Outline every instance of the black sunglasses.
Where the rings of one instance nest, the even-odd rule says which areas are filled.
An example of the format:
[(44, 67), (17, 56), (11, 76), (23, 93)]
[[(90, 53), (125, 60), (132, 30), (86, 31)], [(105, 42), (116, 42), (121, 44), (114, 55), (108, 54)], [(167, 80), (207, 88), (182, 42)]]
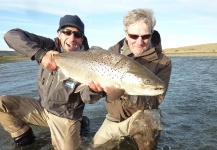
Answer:
[(78, 31), (74, 31), (67, 29), (62, 29), (60, 30), (62, 34), (63, 33), (68, 36), (71, 36), (69, 35), (74, 34), (74, 37), (77, 38), (82, 38), (83, 36), (83, 34)]
[(131, 38), (135, 40), (139, 38), (140, 37), (143, 39), (141, 40), (149, 39), (152, 35), (153, 34), (148, 34), (140, 36), (135, 34), (129, 34), (128, 32), (128, 36)]

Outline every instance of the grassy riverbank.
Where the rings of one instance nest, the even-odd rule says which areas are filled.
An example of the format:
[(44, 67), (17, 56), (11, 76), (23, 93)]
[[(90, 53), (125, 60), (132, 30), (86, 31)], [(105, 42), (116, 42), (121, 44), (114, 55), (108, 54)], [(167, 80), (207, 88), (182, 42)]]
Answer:
[(0, 64), (4, 63), (8, 63), (13, 62), (22, 61), (29, 60), (29, 58), (22, 55), (14, 51), (0, 51)]
[[(205, 44), (189, 46), (184, 47), (172, 48), (163, 49), (163, 53), (164, 53), (168, 56), (217, 56), (217, 43), (212, 43), (210, 44)], [(0, 64), (5, 63), (21, 61), (29, 60), (29, 58), (22, 55), (14, 51), (0, 51)]]
[(0, 64), (7, 63), (15, 62), (29, 60), (29, 58), (28, 57), (20, 56), (0, 56)]
[(189, 46), (182, 47), (176, 48), (172, 48), (164, 49), (163, 51), (166, 55), (171, 56), (217, 56), (217, 43), (212, 43), (208, 44), (205, 44)]

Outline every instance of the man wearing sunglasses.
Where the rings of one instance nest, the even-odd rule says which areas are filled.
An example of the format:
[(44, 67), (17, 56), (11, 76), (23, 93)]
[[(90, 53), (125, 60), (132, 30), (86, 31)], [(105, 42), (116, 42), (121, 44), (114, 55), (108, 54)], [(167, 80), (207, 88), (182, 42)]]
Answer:
[[(105, 102), (108, 113), (105, 120), (93, 139), (94, 147), (102, 147), (111, 141), (115, 140), (119, 143), (122, 137), (129, 136), (133, 138), (137, 144), (140, 150), (152, 150), (157, 149), (157, 141), (159, 137), (159, 130), (163, 129), (154, 122), (160, 121), (160, 116), (159, 112), (158, 107), (162, 102), (166, 94), (166, 90), (162, 95), (156, 96), (136, 96), (136, 103), (132, 104), (130, 99), (133, 98), (126, 94), (125, 94), (119, 99), (115, 100), (111, 102)], [(154, 30), (154, 27), (156, 22), (153, 16), (152, 10), (148, 9), (136, 9), (129, 12), (124, 18), (124, 23), (125, 33), (126, 37), (110, 48), (110, 50), (115, 51), (124, 55), (130, 57), (142, 65), (146, 67), (160, 78), (166, 85), (168, 87), (170, 78), (171, 70), (171, 60), (162, 53), (160, 34)], [(152, 113), (159, 117), (154, 118), (152, 115), (147, 115)]]
[(59, 26), (57, 31), (58, 37), (53, 40), (48, 38), (36, 35), (20, 29), (13, 29), (7, 32), (4, 36), (4, 38), (10, 48), (38, 62), (39, 66), (38, 75), (38, 84), (39, 100), (29, 97), (18, 95), (8, 95), (0, 97), (0, 122), (5, 130), (10, 133), (16, 144), (22, 146), (30, 144), (34, 141), (35, 137), (29, 124), (49, 127), (50, 128), (52, 143), (55, 149), (62, 150), (75, 150), (80, 149), (80, 130), (81, 126), (88, 126), (88, 117), (82, 117), (85, 104), (83, 103), (94, 103), (103, 97), (103, 92), (99, 92), (98, 87), (101, 88), (98, 84), (91, 81), (90, 84), (81, 91), (77, 93), (73, 92), (79, 87), (80, 83), (72, 79), (63, 77), (61, 72), (57, 70), (57, 67), (53, 59), (53, 55), (58, 53), (78, 51), (79, 50), (88, 50), (89, 48), (87, 40), (84, 34), (84, 24), (77, 15), (65, 15), (60, 19)]

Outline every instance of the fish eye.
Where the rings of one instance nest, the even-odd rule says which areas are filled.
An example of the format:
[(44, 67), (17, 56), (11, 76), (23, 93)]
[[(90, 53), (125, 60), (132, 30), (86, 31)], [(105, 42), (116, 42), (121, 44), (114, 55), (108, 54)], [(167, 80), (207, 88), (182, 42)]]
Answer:
[(143, 80), (143, 83), (147, 85), (151, 83), (150, 80)]

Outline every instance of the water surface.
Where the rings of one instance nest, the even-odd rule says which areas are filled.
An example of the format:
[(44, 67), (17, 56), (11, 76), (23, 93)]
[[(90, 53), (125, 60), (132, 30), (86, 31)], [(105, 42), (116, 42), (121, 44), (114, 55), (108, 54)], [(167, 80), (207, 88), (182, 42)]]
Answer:
[[(164, 130), (161, 135), (158, 147), (159, 150), (213, 150), (217, 149), (217, 105), (216, 99), (217, 95), (217, 87), (216, 89), (217, 82), (217, 64), (216, 66), (217, 57), (171, 57), (173, 65), (171, 80), (165, 100), (160, 106), (162, 113), (162, 123), (164, 126)], [(37, 90), (36, 75), (37, 77), (37, 62), (27, 61), (26, 62), (8, 63), (4, 64), (4, 67), (0, 67), (0, 95), (15, 94), (21, 94), (31, 96), (36, 98), (38, 97)], [(0, 141), (0, 150), (16, 150), (20, 149), (31, 150), (50, 150), (52, 149), (49, 129), (41, 127), (32, 127), (37, 138), (35, 143), (27, 147), (21, 148), (16, 147), (8, 133), (3, 130), (0, 125), (1, 140)], [(93, 105), (86, 105), (84, 113), (86, 115), (91, 119), (91, 129), (89, 135), (82, 138), (84, 150), (89, 149), (89, 145), (92, 137), (101, 125), (104, 119), (106, 113), (104, 103), (104, 99), (103, 99)], [(117, 150), (136, 150), (137, 148), (129, 141), (125, 142), (118, 146)]]

